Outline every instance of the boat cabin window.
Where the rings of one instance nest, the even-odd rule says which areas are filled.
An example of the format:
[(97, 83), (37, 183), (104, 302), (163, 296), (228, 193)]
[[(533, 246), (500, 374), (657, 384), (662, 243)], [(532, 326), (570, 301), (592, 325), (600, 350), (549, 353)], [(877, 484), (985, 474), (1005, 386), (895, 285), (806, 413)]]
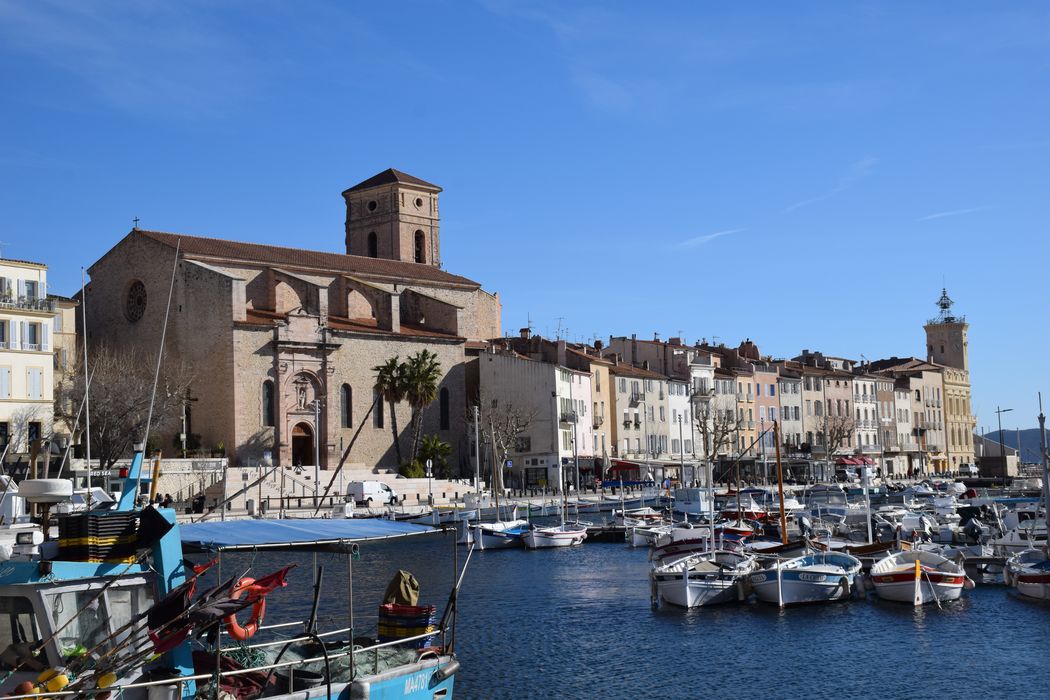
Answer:
[[(110, 626), (113, 631), (121, 630), (128, 623), (151, 608), (154, 601), (151, 586), (144, 584), (142, 585), (111, 588), (106, 594), (108, 602)], [(128, 631), (116, 636), (114, 644), (119, 644), (127, 638)]]
[(65, 658), (81, 654), (95, 647), (108, 636), (106, 616), (103, 609), (103, 597), (98, 597), (98, 589), (59, 592), (45, 596), (55, 630), (59, 630), (56, 637), (61, 656)]
[(18, 656), (11, 656), (1, 653), (14, 644), (21, 644), (25, 643), (34, 644), (39, 641), (39, 635), (31, 602), (26, 597), (12, 596), (0, 597), (0, 670), (13, 670), (10, 662)]

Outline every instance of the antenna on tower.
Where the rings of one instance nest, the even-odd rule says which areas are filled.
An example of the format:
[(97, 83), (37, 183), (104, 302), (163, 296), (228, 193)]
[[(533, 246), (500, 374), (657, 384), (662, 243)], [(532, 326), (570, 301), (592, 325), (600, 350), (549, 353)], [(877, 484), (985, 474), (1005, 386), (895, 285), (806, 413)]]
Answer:
[(561, 339), (562, 335), (562, 323), (565, 317), (557, 317), (558, 323), (555, 335), (556, 335), (556, 339)]

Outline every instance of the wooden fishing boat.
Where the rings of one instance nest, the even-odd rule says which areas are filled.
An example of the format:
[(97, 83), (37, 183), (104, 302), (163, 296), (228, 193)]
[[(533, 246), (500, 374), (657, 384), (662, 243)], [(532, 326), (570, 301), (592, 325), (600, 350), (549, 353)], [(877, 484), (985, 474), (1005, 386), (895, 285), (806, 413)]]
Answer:
[(547, 527), (538, 526), (533, 524), (527, 527), (521, 536), (521, 540), (525, 547), (529, 549), (564, 547), (582, 544), (587, 536), (587, 527), (583, 523), (573, 522), (567, 522), (559, 525)]
[(1008, 559), (1004, 573), (1004, 580), (1006, 584), (1016, 589), (1018, 593), (1024, 596), (1044, 600), (1050, 600), (1050, 558), (1046, 550), (1034, 549), (1028, 549), (1014, 555)]
[(821, 552), (783, 561), (778, 560), (770, 567), (751, 574), (750, 581), (757, 598), (764, 602), (785, 605), (825, 602), (848, 599), (856, 588), (856, 578), (861, 572), (862, 562), (849, 554)]
[(716, 550), (687, 556), (653, 568), (650, 575), (654, 599), (685, 608), (722, 604), (744, 599), (742, 585), (743, 579), (757, 568), (756, 559), (752, 556), (724, 550)]
[(879, 597), (889, 601), (911, 602), (918, 606), (926, 603), (951, 601), (960, 598), (964, 586), (973, 588), (973, 582), (969, 580), (961, 566), (933, 552), (911, 550), (890, 554), (873, 565), (870, 574), (871, 580)]

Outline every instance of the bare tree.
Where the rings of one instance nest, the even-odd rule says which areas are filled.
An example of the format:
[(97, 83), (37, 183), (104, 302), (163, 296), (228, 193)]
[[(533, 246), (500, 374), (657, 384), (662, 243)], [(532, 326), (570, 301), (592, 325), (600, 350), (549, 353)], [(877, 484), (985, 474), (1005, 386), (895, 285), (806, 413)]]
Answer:
[[(132, 347), (118, 347), (102, 344), (91, 352), (90, 363), (93, 374), (90, 393), (91, 437), (92, 457), (98, 459), (102, 469), (110, 469), (118, 459), (128, 455), (132, 446), (143, 439), (153, 390), (154, 368), (149, 356)], [(177, 363), (169, 363), (161, 369), (151, 427), (154, 434), (162, 434), (179, 420), (192, 377), (187, 367)], [(55, 416), (64, 420), (72, 426), (76, 416), (72, 409), (79, 406), (84, 396), (84, 377), (82, 369), (63, 374), (55, 392)], [(79, 356), (76, 364), (82, 368)], [(82, 433), (82, 424), (77, 433)]]
[(699, 404), (694, 412), (694, 418), (700, 437), (700, 445), (694, 445), (694, 449), (698, 447), (703, 459), (709, 462), (714, 462), (720, 453), (731, 453), (734, 447), (735, 437), (740, 431), (742, 421), (734, 409), (730, 408), (721, 409), (709, 403)]
[(852, 443), (852, 437), (856, 427), (855, 420), (849, 415), (826, 415), (818, 419), (816, 433), (822, 439), (826, 457), (830, 460), (839, 449)]
[[(478, 417), (481, 444), (492, 450), (493, 473), (492, 488), (500, 491), (503, 487), (501, 466), (506, 463), (512, 451), (522, 451), (520, 441), (538, 416), (538, 411), (516, 407), (511, 402), (488, 408), (481, 408)], [(473, 406), (468, 408), (467, 426), (472, 425), (474, 419)]]
[(9, 419), (10, 431), (9, 441), (12, 446), (12, 451), (24, 449), (27, 453), (30, 449), (30, 442), (29, 438), (30, 424), (35, 422), (40, 424), (41, 432), (36, 438), (43, 440), (50, 437), (42, 432), (51, 428), (45, 425), (40, 417), (40, 411), (38, 406), (24, 406), (13, 411)]

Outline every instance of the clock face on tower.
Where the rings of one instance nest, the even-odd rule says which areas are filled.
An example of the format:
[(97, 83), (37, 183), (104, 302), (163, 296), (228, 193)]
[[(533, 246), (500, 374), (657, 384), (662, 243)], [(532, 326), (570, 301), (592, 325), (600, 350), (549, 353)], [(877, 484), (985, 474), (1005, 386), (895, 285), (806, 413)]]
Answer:
[(137, 280), (130, 285), (127, 293), (124, 312), (127, 319), (134, 323), (141, 319), (145, 311), (147, 300), (147, 295), (144, 285), (141, 281)]

